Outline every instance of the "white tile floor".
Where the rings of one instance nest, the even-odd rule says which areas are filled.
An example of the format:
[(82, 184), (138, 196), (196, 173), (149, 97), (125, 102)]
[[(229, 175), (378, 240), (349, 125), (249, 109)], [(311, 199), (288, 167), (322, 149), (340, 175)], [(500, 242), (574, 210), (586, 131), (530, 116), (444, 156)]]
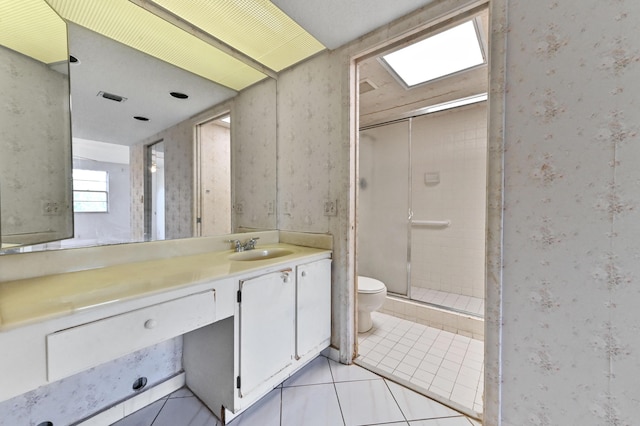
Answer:
[[(356, 365), (346, 366), (319, 356), (295, 375), (279, 386), (229, 424), (235, 426), (313, 426), (317, 425), (336, 426), (376, 425), (413, 426), (478, 426), (480, 423), (430, 399), (392, 382)], [(113, 426), (217, 426), (221, 423), (188, 389), (184, 388), (119, 421)]]
[(431, 392), (438, 398), (450, 401), (471, 412), (482, 413), (482, 404), (484, 365), (484, 345), (482, 341), (473, 339), (416, 323), (378, 312), (373, 312), (372, 317), (374, 325), (370, 332), (358, 334), (359, 350), (358, 364), (370, 367), (386, 376), (403, 380), (410, 386), (417, 390)]
[(448, 307), (478, 315), (482, 317), (484, 316), (484, 300), (480, 298), (424, 288), (412, 286), (411, 289), (411, 299), (415, 301), (431, 303), (446, 307)]

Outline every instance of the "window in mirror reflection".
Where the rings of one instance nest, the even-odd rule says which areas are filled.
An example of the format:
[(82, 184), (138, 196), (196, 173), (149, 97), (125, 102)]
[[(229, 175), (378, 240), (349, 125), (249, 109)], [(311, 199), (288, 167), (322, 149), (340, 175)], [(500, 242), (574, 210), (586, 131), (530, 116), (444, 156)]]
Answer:
[(99, 170), (95, 170), (73, 169), (73, 209), (74, 213), (108, 213), (108, 192), (109, 176), (107, 171)]

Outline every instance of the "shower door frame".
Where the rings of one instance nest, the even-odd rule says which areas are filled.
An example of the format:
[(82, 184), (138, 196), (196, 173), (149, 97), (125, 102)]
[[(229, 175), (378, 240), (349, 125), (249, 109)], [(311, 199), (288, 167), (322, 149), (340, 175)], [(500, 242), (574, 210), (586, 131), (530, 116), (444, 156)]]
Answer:
[(413, 117), (406, 117), (362, 127), (357, 131), (360, 132), (402, 122), (407, 121), (408, 125), (408, 139), (407, 144), (408, 150), (407, 197), (407, 220), (406, 224), (407, 240), (406, 263), (405, 262), (406, 278), (405, 286), (406, 290), (406, 294), (397, 293), (392, 291), (389, 291), (393, 296), (405, 298), (411, 301), (411, 243), (411, 219), (413, 214), (412, 209), (412, 122)]
[[(389, 291), (390, 295), (408, 300), (413, 302), (459, 314), (468, 315), (477, 318), (484, 319), (484, 315), (480, 315), (476, 313), (453, 307), (417, 299), (413, 299), (411, 295), (412, 289), (412, 229), (413, 205), (413, 119), (432, 114), (424, 112), (416, 114), (362, 127), (358, 131), (360, 132), (401, 122), (408, 121), (408, 182), (407, 233), (407, 254), (406, 271), (407, 275), (406, 286), (406, 294)], [(485, 246), (486, 244), (486, 233), (485, 235)]]

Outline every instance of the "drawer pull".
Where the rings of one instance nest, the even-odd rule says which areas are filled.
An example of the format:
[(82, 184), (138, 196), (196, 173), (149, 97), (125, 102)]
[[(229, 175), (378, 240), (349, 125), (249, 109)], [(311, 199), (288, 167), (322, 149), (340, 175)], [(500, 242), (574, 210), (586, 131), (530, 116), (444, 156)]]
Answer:
[(144, 323), (144, 327), (147, 329), (152, 329), (156, 327), (157, 325), (157, 321), (154, 319), (149, 319)]

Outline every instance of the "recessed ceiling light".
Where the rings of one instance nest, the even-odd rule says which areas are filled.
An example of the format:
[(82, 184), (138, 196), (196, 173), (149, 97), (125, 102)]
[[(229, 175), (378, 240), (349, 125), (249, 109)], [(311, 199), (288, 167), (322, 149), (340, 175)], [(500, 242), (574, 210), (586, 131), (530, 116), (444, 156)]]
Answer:
[(140, 121), (149, 121), (149, 118), (142, 116), (134, 116), (133, 118)]
[(189, 96), (186, 94), (179, 92), (170, 92), (170, 95), (175, 98), (182, 99), (187, 99)]
[(483, 64), (485, 60), (473, 19), (464, 23), (382, 57), (383, 62), (387, 64), (406, 86), (410, 87), (436, 79)]

